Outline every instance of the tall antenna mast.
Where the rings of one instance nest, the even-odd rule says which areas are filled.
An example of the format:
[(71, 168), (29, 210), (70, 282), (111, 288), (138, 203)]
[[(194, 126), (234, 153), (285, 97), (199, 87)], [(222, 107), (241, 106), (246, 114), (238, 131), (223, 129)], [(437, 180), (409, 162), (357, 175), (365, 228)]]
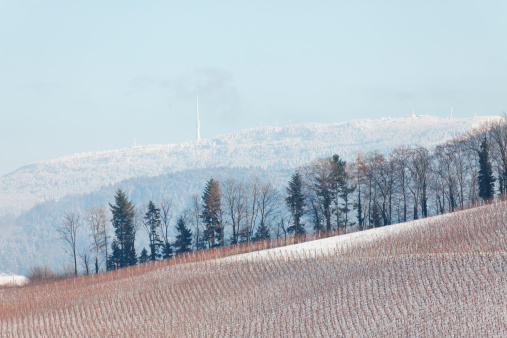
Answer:
[(198, 96), (198, 90), (197, 88), (197, 94), (196, 111), (196, 115), (197, 119), (196, 122), (197, 132), (197, 136), (196, 134), (197, 141), (200, 141), (200, 126), (199, 113)]
[(452, 116), (453, 112), (453, 107), (451, 107), (450, 112), (450, 118), (452, 121), (453, 118), (453, 114)]

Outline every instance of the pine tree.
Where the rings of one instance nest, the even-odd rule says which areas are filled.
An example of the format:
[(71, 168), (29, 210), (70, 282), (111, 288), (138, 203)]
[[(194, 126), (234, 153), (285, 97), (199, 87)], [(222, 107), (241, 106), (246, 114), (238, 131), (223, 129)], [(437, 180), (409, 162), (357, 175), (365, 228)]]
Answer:
[(146, 249), (147, 248), (143, 248), (142, 252), (141, 250), (141, 255), (139, 257), (139, 262), (140, 264), (149, 261), (150, 257), (149, 258), (148, 253)]
[[(134, 244), (135, 235), (134, 222), (134, 204), (128, 200), (124, 192), (120, 189), (118, 189), (115, 199), (115, 205), (109, 204), (113, 216), (112, 220), (112, 224), (115, 230), (116, 239), (113, 242), (113, 254), (110, 256), (116, 260), (112, 263), (117, 263), (117, 267), (124, 267), (136, 264), (137, 260)], [(115, 254), (115, 247), (117, 252)]]
[(268, 239), (270, 238), (270, 234), (269, 229), (266, 225), (265, 223), (261, 223), (258, 227), (254, 237), (254, 240), (259, 240)]
[(339, 232), (339, 228), (340, 230), (342, 216), (341, 215), (342, 208), (340, 206), (340, 196), (343, 195), (343, 190), (348, 184), (345, 170), (346, 162), (339, 157), (336, 153), (333, 157), (334, 172), (333, 183), (334, 198), (336, 217), (336, 225)]
[(372, 207), (371, 214), (370, 223), (375, 229), (375, 227), (379, 227), (383, 225), (380, 209), (377, 204), (378, 203), (374, 203)]
[(309, 202), (313, 216), (314, 222), (314, 230), (318, 231), (322, 230), (322, 227), (320, 217), (321, 213), (323, 213), (326, 231), (330, 231), (332, 226), (331, 221), (333, 202), (336, 193), (334, 192), (336, 185), (334, 181), (334, 168), (332, 159), (327, 158), (316, 162), (313, 167), (314, 173), (314, 188), (318, 202), (311, 198)]
[(106, 265), (107, 270), (113, 270), (118, 268), (121, 267), (121, 254), (120, 249), (118, 246), (118, 242), (113, 240), (112, 245), (112, 252), (109, 256), (107, 260)]
[(171, 244), (168, 242), (164, 244), (163, 251), (163, 259), (169, 258), (173, 256), (174, 253)]
[(359, 230), (363, 230), (364, 217), (363, 216), (363, 204), (362, 206), (361, 196), (360, 185), (358, 185), (359, 189), (358, 193), (357, 212), (357, 217), (359, 228)]
[(222, 222), (221, 197), (221, 193), (219, 185), (219, 182), (211, 178), (206, 185), (202, 198), (203, 203), (201, 217), (205, 226), (204, 236), (208, 243), (208, 247), (217, 247), (224, 244), (224, 240)]
[(192, 234), (190, 229), (186, 225), (185, 221), (182, 216), (178, 218), (176, 228), (177, 234), (176, 239), (174, 243), (176, 254), (178, 254), (191, 251), (192, 241)]
[(161, 239), (159, 235), (159, 230), (161, 227), (161, 223), (160, 208), (159, 210), (151, 200), (148, 205), (148, 209), (144, 217), (145, 223), (145, 227), (147, 231), (150, 243), (150, 260), (154, 261), (161, 258), (162, 254), (160, 253), (160, 249), (164, 247), (163, 241)]
[(491, 163), (489, 159), (489, 149), (487, 141), (486, 136), (480, 146), (479, 157), (479, 172), (478, 179), (479, 191), (479, 195), (482, 199), (487, 200), (493, 197), (494, 193), (494, 185), (495, 179), (493, 176)]
[(427, 203), (428, 199), (427, 194), (427, 186), (426, 181), (424, 181), (423, 186), (423, 190), (421, 204), (422, 215), (424, 218), (428, 217), (428, 208)]
[(349, 212), (351, 212), (355, 206), (350, 200), (351, 199), (351, 195), (355, 190), (357, 186), (349, 184), (349, 178), (346, 173), (343, 185), (340, 185), (339, 190), (339, 196), (342, 200), (342, 205), (340, 208), (340, 212), (342, 216), (343, 222), (342, 223), (346, 230), (348, 225), (353, 226), (355, 222), (350, 222), (349, 217)]
[(289, 180), (289, 185), (286, 189), (287, 192), (286, 203), (293, 217), (293, 225), (288, 228), (287, 230), (292, 233), (299, 235), (305, 234), (304, 224), (301, 223), (301, 219), (304, 213), (305, 200), (305, 196), (303, 192), (303, 184), (302, 177), (300, 173), (296, 171), (292, 176), (290, 182)]

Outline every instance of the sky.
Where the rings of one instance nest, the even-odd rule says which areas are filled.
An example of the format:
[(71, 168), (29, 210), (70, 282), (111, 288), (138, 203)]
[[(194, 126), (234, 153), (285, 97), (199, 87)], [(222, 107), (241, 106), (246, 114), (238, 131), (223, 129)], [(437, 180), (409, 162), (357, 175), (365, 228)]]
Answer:
[(118, 149), (139, 145), (191, 142), (195, 139), (196, 92), (198, 88), (202, 138), (210, 138), (239, 129), (270, 125), (279, 126), (308, 122), (333, 123), (362, 118), (401, 117), (414, 113), (448, 117), (452, 105), (454, 118), (478, 115), (500, 115), (507, 110), (507, 1), (390, 1), (272, 1), (79, 1), (49, 0), (45, 1), (0, 1), (0, 176), (29, 163), (84, 152)]

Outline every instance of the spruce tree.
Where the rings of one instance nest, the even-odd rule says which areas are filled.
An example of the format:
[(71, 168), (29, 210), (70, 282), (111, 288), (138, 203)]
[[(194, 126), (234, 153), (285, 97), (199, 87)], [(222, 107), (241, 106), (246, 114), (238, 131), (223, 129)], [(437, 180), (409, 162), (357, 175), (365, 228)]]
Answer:
[(360, 185), (358, 185), (359, 189), (358, 193), (357, 212), (357, 217), (356, 215), (358, 222), (359, 230), (363, 230), (363, 224), (364, 220), (363, 213), (363, 208), (362, 204), (361, 197)]
[(202, 200), (203, 201), (201, 217), (205, 226), (204, 236), (208, 243), (208, 247), (217, 247), (224, 244), (224, 240), (222, 223), (221, 194), (219, 182), (212, 178), (208, 181), (203, 193)]
[(106, 266), (107, 270), (113, 270), (118, 268), (121, 267), (121, 254), (120, 250), (118, 246), (118, 242), (113, 240), (112, 245), (112, 252), (109, 256), (106, 262)]
[[(113, 205), (109, 204), (113, 216), (112, 220), (112, 224), (115, 230), (116, 239), (113, 242), (113, 253), (111, 257), (116, 260), (112, 263), (117, 263), (117, 267), (124, 267), (136, 264), (137, 260), (134, 244), (135, 235), (134, 222), (134, 204), (128, 200), (124, 192), (120, 189), (118, 189), (115, 199), (115, 204)], [(115, 247), (117, 252), (115, 254)]]
[(265, 223), (261, 223), (258, 227), (255, 234), (254, 239), (255, 240), (259, 240), (268, 239), (270, 238), (270, 234), (269, 229), (266, 225)]
[(297, 170), (292, 176), (288, 186), (286, 189), (287, 195), (286, 199), (286, 203), (288, 207), (291, 212), (293, 220), (293, 224), (287, 230), (292, 233), (299, 235), (305, 234), (304, 224), (301, 223), (301, 219), (304, 213), (305, 200), (305, 196), (303, 192), (303, 182), (301, 174)]
[(339, 196), (342, 200), (342, 204), (339, 209), (341, 216), (342, 214), (343, 223), (342, 223), (346, 231), (348, 225), (352, 226), (356, 223), (349, 221), (349, 213), (357, 206), (351, 202), (351, 195), (355, 190), (357, 186), (350, 184), (348, 174), (346, 174), (343, 185), (340, 185), (339, 190)]
[(179, 217), (177, 221), (176, 230), (177, 232), (176, 239), (173, 245), (175, 249), (176, 254), (178, 254), (191, 251), (192, 241), (192, 234), (190, 229), (186, 225), (185, 221), (183, 217)]
[(174, 253), (171, 244), (168, 242), (164, 244), (163, 251), (163, 256), (162, 254), (163, 259), (169, 258), (173, 256)]
[(150, 260), (154, 261), (162, 257), (161, 251), (160, 249), (164, 247), (164, 245), (159, 235), (159, 230), (161, 227), (161, 223), (160, 208), (159, 210), (151, 200), (148, 205), (148, 209), (144, 217), (146, 229), (147, 229), (150, 243)]
[(146, 249), (147, 248), (143, 248), (142, 252), (141, 250), (141, 255), (139, 257), (139, 263), (144, 263), (148, 261), (149, 261), (150, 257), (149, 258), (148, 253)]
[(424, 181), (423, 186), (423, 191), (421, 203), (422, 216), (425, 218), (428, 217), (428, 208), (427, 203), (428, 199), (427, 194), (427, 186), (426, 181)]
[(317, 209), (321, 209), (324, 217), (326, 231), (330, 231), (332, 226), (331, 221), (333, 202), (335, 196), (335, 192), (336, 185), (334, 181), (334, 176), (333, 163), (331, 159), (325, 159), (320, 161), (316, 162), (315, 166), (314, 185), (318, 201), (320, 205), (317, 205), (316, 201), (310, 200), (311, 210), (313, 211), (314, 225), (314, 230), (318, 231), (322, 230), (320, 218), (321, 211)]
[(339, 232), (341, 218), (340, 211), (341, 211), (340, 204), (340, 198), (341, 188), (345, 183), (345, 161), (340, 158), (339, 155), (335, 154), (332, 159), (333, 165), (333, 187), (334, 199), (333, 197), (334, 205), (334, 210), (336, 213), (336, 226)]
[(480, 146), (479, 157), (479, 172), (478, 179), (479, 191), (479, 195), (483, 200), (487, 200), (493, 197), (494, 193), (494, 185), (495, 179), (493, 176), (492, 167), (491, 163), (489, 159), (489, 149), (487, 141), (486, 136)]

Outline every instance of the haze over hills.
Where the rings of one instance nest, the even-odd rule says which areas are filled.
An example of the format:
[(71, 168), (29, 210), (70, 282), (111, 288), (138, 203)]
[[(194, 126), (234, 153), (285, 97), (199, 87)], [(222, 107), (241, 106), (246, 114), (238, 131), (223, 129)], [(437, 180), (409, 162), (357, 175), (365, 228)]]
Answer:
[(355, 120), (343, 123), (325, 124), (310, 123), (283, 127), (261, 127), (243, 130), (206, 140), (176, 144), (139, 146), (117, 150), (77, 154), (56, 159), (28, 164), (11, 173), (0, 177), (0, 216), (9, 214), (15, 216), (41, 202), (59, 199), (69, 194), (79, 194), (93, 192), (104, 186), (114, 184), (126, 179), (137, 177), (148, 177), (192, 169), (224, 167), (276, 169), (291, 169), (319, 157), (330, 156), (336, 153), (348, 160), (355, 152), (377, 150), (385, 154), (398, 145), (419, 145), (430, 147), (443, 142), (454, 135), (470, 130), (491, 117), (481, 117), (458, 119), (444, 119), (431, 116), (413, 116), (404, 118), (386, 118), (379, 120)]

